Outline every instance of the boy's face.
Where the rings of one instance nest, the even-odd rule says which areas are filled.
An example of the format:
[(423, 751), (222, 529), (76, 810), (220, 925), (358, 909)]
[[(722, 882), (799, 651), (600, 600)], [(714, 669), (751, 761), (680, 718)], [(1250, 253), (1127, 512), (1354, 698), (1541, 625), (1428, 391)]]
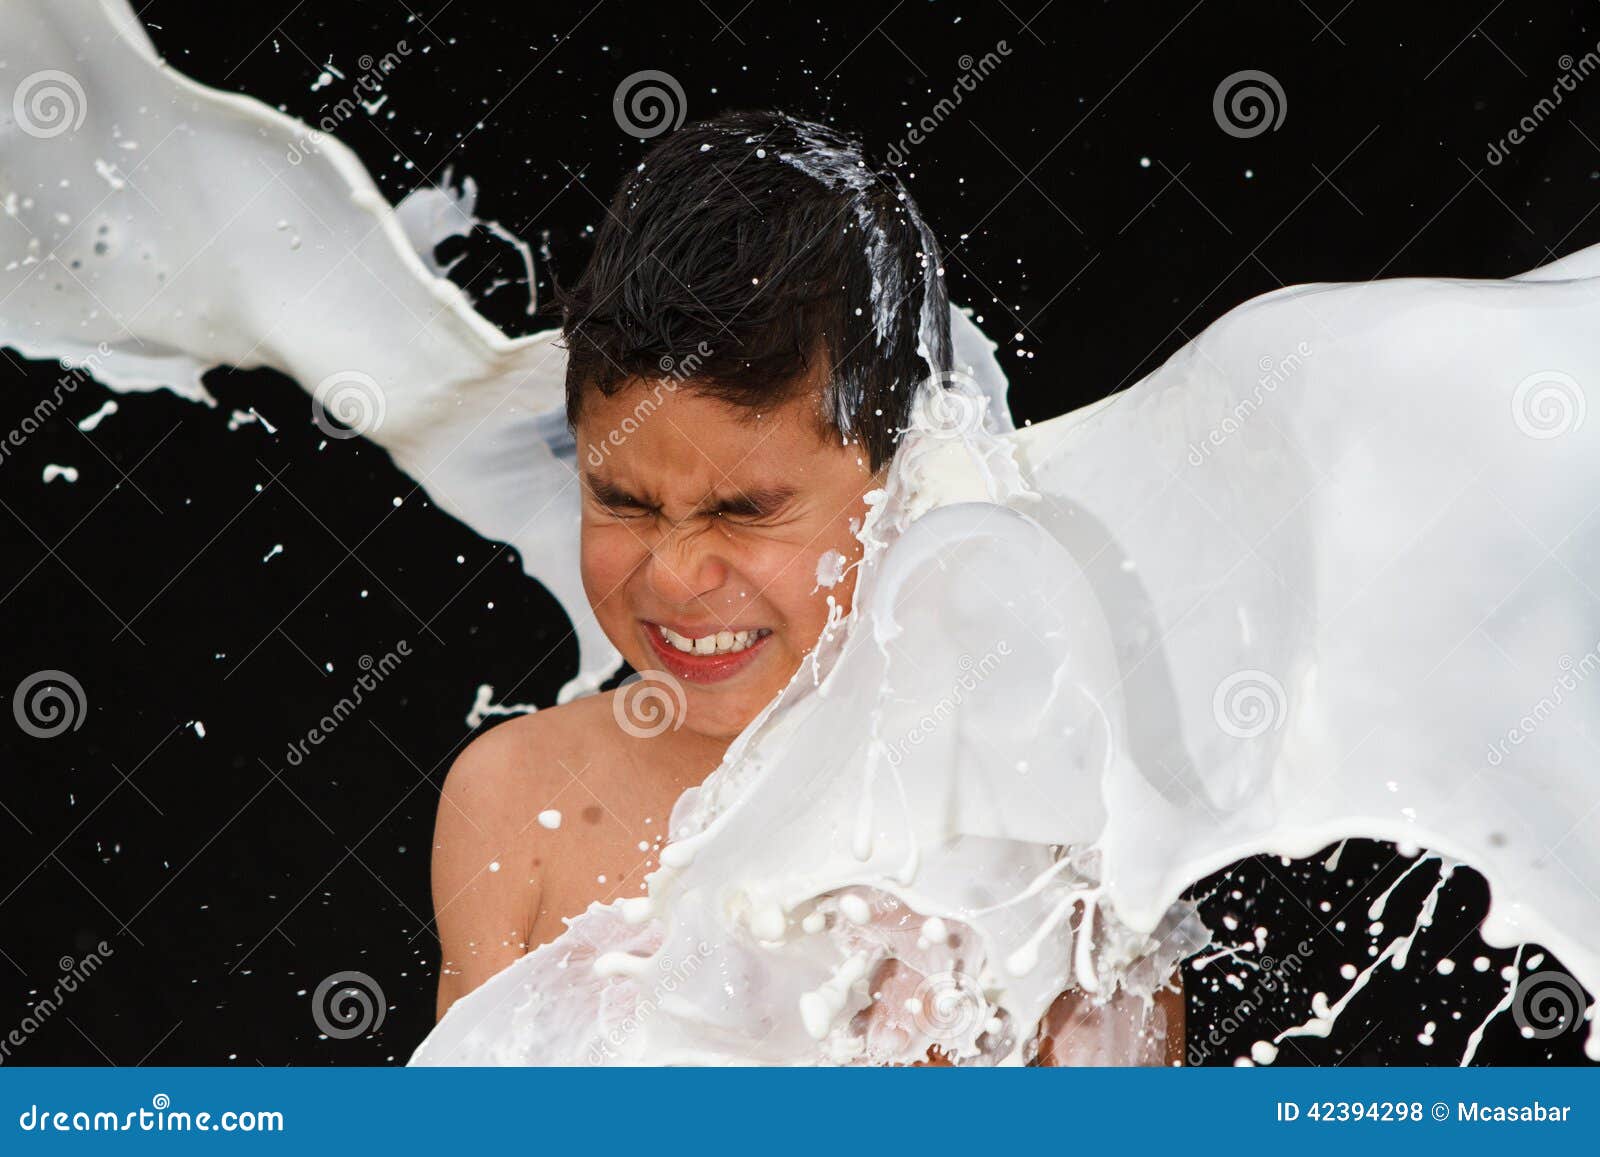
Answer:
[(790, 400), (758, 411), (719, 400), (685, 383), (640, 380), (607, 397), (595, 389), (586, 396), (576, 434), (583, 480), (582, 575), (587, 595), (604, 632), (636, 671), (665, 671), (681, 688), (682, 727), (703, 736), (730, 740), (778, 693), (816, 643), (828, 618), (828, 596), (848, 612), (856, 583), (853, 569), (832, 587), (818, 583), (819, 569), (829, 579), (860, 557), (853, 530), (867, 514), (863, 496), (877, 484), (864, 449), (825, 432), (818, 415), (818, 390), (802, 389)]

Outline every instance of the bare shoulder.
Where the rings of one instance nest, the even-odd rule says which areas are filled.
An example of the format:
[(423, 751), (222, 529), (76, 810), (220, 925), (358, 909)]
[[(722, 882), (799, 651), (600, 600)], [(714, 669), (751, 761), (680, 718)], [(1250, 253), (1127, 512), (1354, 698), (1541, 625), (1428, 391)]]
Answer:
[(432, 877), (434, 908), (442, 950), (438, 1013), (528, 951), (561, 935), (567, 922), (591, 905), (637, 895), (665, 836), (671, 809), (683, 782), (667, 770), (676, 766), (669, 737), (647, 742), (617, 726), (610, 692), (510, 720), (479, 736), (456, 758), (440, 795), (433, 848)]
[(441, 809), (458, 808), (465, 816), (492, 825), (503, 825), (514, 819), (515, 804), (533, 802), (564, 787), (576, 768), (593, 760), (597, 738), (594, 716), (597, 708), (604, 709), (601, 696), (593, 696), (561, 706), (514, 718), (478, 736), (458, 756), (447, 777), (442, 792)]
[(551, 837), (562, 822), (559, 812), (578, 769), (595, 759), (594, 744), (605, 737), (594, 728), (595, 697), (509, 720), (478, 736), (458, 755), (443, 785), (436, 817), (432, 859), (433, 904), (442, 951), (438, 1009), (440, 1015), (457, 999), (530, 949), (545, 898), (561, 881), (552, 877)]

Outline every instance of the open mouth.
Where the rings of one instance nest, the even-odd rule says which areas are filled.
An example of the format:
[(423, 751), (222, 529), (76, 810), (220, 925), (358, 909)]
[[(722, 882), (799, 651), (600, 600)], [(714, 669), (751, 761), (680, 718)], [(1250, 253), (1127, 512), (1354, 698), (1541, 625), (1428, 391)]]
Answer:
[(641, 621), (643, 631), (664, 668), (674, 676), (691, 682), (710, 683), (727, 679), (753, 662), (773, 632), (769, 628), (727, 629), (696, 635), (660, 623)]

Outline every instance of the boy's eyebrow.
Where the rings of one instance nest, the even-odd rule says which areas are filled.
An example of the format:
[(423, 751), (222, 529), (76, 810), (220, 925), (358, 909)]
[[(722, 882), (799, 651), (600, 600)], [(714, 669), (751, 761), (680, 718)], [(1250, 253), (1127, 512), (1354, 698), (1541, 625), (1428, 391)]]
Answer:
[(584, 484), (596, 500), (602, 505), (610, 507), (648, 507), (649, 504), (597, 474), (585, 472), (583, 476)]
[(772, 486), (737, 489), (732, 495), (724, 498), (711, 498), (702, 508), (702, 513), (754, 517), (771, 516), (786, 506), (798, 492), (796, 488), (785, 483)]
[[(785, 484), (771, 486), (742, 488), (725, 497), (710, 496), (697, 512), (702, 515), (730, 515), (744, 517), (763, 517), (772, 515), (784, 508), (798, 493), (798, 488)], [(648, 509), (652, 504), (636, 496), (614, 483), (594, 473), (584, 472), (583, 482), (598, 503), (614, 508), (629, 507)]]

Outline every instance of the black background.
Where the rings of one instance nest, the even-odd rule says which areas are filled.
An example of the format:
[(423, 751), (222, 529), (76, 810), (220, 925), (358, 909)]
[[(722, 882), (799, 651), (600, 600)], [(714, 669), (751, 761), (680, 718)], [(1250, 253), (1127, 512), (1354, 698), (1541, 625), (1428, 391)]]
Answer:
[[(1189, 3), (951, 2), (837, 6), (749, 3), (505, 5), (478, 0), (230, 5), (155, 2), (141, 8), (158, 48), (182, 72), (313, 121), (350, 92), (359, 57), (411, 49), (385, 84), (385, 104), (338, 127), (392, 201), (449, 170), (479, 182), (479, 209), (536, 246), (543, 297), (550, 269), (575, 278), (613, 183), (644, 149), (614, 122), (612, 91), (631, 72), (663, 69), (683, 85), (690, 118), (757, 105), (839, 120), (883, 150), (954, 87), (966, 58), (1009, 47), (1002, 64), (924, 144), (909, 149), (908, 181), (946, 247), (949, 288), (1001, 340), (1018, 420), (1053, 416), (1133, 383), (1233, 304), (1284, 284), (1422, 275), (1502, 278), (1600, 240), (1600, 77), (1587, 80), (1499, 166), (1485, 155), (1600, 37), (1595, 4)], [(157, 394), (131, 397), (91, 435), (74, 425), (109, 395), (90, 383), (0, 468), (0, 692), (43, 667), (69, 671), (86, 689), (84, 726), (51, 741), (28, 738), (0, 713), (0, 1034), (20, 1023), (61, 966), (106, 939), (114, 954), (7, 1063), (402, 1063), (432, 1023), (437, 945), (429, 924), (428, 849), (439, 782), (469, 735), (464, 720), (480, 682), (503, 700), (550, 704), (576, 661), (561, 612), (510, 553), (442, 515), (371, 443), (324, 440), (298, 387), (274, 373), (211, 373), (216, 410)], [(1307, 1016), (1310, 991), (1344, 992), (1338, 969), (1409, 927), (1432, 870), (1417, 871), (1395, 895), (1383, 936), (1367, 935), (1366, 905), (1408, 865), (1387, 845), (1352, 843), (1338, 868), (1255, 859), (1201, 888), (1210, 918), (1267, 927), (1279, 958), (1305, 938), (1311, 947), (1296, 984), (1208, 1049), (1208, 1063), (1229, 1064), (1255, 1041)], [(1496, 973), (1514, 954), (1482, 947), (1474, 930), (1487, 900), (1480, 878), (1460, 872), (1402, 973), (1382, 966), (1327, 1040), (1296, 1038), (1278, 1063), (1451, 1063), (1506, 987)], [(388, 996), (382, 1029), (352, 1041), (320, 1038), (307, 995), (325, 975), (366, 971)], [(1267, 71), (1283, 85), (1288, 113), (1278, 129), (1244, 140), (1222, 132), (1211, 109), (1218, 83), (1243, 68)], [(351, 721), (296, 768), (284, 751), (352, 687), (361, 655), (377, 657), (405, 639), (413, 654)], [(1528, 1041), (1504, 1015), (1490, 1025), (1478, 1062), (1579, 1061), (1577, 1035)], [(1230, 1015), (1241, 995), (1218, 963), (1189, 976), (1191, 1042)], [(5, 353), (0, 427), (14, 428), (61, 371)], [(455, 278), (476, 295), (521, 266), (500, 243), (474, 237)], [(527, 332), (525, 285), (506, 284), (483, 296), (479, 308), (510, 331)], [(229, 410), (253, 405), (278, 428), (228, 428)], [(45, 463), (75, 464), (80, 481), (41, 483)], [(311, 89), (329, 59), (351, 79)], [(1459, 964), (1448, 982), (1431, 971), (1443, 955)]]

